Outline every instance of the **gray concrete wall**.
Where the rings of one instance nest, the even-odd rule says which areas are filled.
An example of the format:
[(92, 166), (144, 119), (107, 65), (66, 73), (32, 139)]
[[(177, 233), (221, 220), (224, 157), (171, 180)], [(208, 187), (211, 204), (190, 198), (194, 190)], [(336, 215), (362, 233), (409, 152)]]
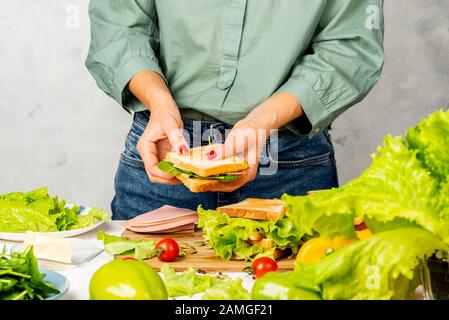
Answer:
[[(113, 195), (113, 179), (118, 159), (132, 118), (98, 89), (83, 65), (89, 42), (89, 23), (87, 15), (87, 0), (0, 0), (0, 193), (35, 188), (46, 184), (50, 190), (74, 202), (107, 208)], [(400, 134), (437, 108), (449, 107), (449, 2), (445, 0), (387, 0), (385, 5), (386, 21), (386, 64), (381, 80), (366, 100), (343, 115), (333, 126), (341, 181), (345, 182), (359, 174), (370, 162), (370, 155), (382, 141), (387, 133)], [(70, 18), (79, 9), (79, 20)]]

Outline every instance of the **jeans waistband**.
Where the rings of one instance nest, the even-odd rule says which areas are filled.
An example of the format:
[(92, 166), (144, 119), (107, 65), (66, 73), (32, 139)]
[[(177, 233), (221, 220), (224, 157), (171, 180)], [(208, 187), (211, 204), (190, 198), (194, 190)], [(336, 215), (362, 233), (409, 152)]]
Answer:
[[(195, 119), (183, 118), (184, 125), (184, 129), (191, 132), (196, 133), (201, 133), (201, 134), (207, 130), (210, 130), (213, 143), (222, 143), (224, 139), (226, 131), (232, 129), (233, 126), (216, 120), (201, 120)], [(150, 115), (150, 111), (144, 111), (140, 112), (136, 112), (134, 115), (134, 122), (138, 123), (140, 126), (145, 127), (149, 121)], [(306, 140), (310, 139), (306, 136), (298, 136), (292, 132), (287, 129), (283, 130), (279, 129), (278, 132), (278, 138), (281, 139), (286, 137), (290, 137), (295, 136), (296, 139), (302, 140)], [(322, 130), (323, 134), (327, 135), (330, 128), (326, 128)]]

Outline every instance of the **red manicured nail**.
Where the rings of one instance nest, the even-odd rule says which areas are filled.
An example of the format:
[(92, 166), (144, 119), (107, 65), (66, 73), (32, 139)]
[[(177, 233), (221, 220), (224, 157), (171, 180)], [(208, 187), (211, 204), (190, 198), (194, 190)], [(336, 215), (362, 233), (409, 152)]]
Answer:
[(216, 158), (217, 156), (217, 152), (216, 154), (215, 150), (210, 150), (212, 151), (209, 151), (206, 155), (209, 160), (212, 160)]
[(181, 145), (183, 146), (180, 146), (178, 151), (180, 155), (187, 155), (189, 152), (188, 147), (185, 145)]

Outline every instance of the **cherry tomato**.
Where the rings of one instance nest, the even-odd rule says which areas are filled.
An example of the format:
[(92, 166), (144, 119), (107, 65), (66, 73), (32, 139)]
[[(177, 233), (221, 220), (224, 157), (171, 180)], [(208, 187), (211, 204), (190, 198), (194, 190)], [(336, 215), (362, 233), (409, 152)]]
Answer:
[(278, 270), (278, 266), (276, 262), (272, 259), (268, 257), (262, 257), (255, 260), (252, 265), (252, 266), (256, 280), (257, 279), (269, 272), (277, 271)]
[(175, 260), (179, 254), (180, 249), (176, 241), (170, 238), (166, 238), (161, 240), (157, 243), (156, 248), (158, 251), (158, 258), (162, 261), (167, 262), (171, 262)]

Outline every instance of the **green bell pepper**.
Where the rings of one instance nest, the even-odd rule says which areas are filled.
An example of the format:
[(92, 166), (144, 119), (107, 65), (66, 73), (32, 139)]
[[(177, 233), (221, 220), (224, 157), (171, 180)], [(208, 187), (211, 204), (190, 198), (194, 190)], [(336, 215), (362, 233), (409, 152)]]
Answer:
[(252, 299), (257, 300), (321, 300), (320, 293), (295, 285), (295, 280), (291, 278), (294, 276), (290, 273), (285, 274), (276, 272), (271, 272), (256, 280), (256, 281), (253, 287), (252, 294)]
[(89, 289), (91, 300), (167, 300), (168, 296), (166, 288), (162, 280), (156, 271), (150, 266), (143, 262), (130, 260), (126, 261), (122, 260), (114, 260), (100, 267), (94, 274), (91, 279)]

